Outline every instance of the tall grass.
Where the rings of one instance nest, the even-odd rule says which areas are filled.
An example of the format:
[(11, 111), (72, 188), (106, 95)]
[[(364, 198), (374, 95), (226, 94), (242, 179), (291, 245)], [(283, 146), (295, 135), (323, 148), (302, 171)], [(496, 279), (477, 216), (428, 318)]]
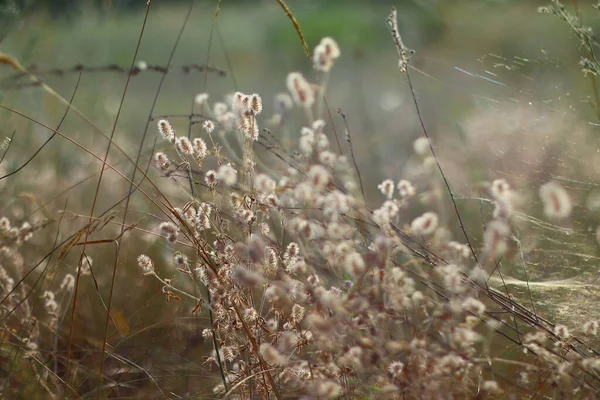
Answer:
[[(43, 81), (44, 73), (28, 70), (7, 54), (0, 53), (0, 61), (19, 74), (10, 78), (21, 91), (33, 86), (56, 104), (68, 105), (55, 126), (40, 122), (32, 112), (0, 104), (18, 136), (25, 125), (51, 134), (31, 157), (11, 156), (12, 136), (1, 144), (3, 216), (0, 220), (1, 393), (7, 398), (317, 398), (438, 399), (471, 398), (596, 398), (600, 387), (600, 354), (597, 349), (598, 319), (587, 318), (570, 327), (544, 316), (536, 290), (557, 287), (580, 291), (596, 289), (593, 280), (532, 280), (527, 266), (557, 261), (552, 252), (580, 251), (593, 258), (596, 235), (571, 188), (578, 183), (561, 175), (576, 168), (556, 161), (554, 150), (564, 143), (546, 141), (521, 121), (531, 135), (523, 147), (530, 170), (513, 165), (512, 173), (473, 181), (470, 170), (488, 162), (493, 173), (523, 157), (503, 150), (501, 160), (483, 156), (491, 143), (495, 149), (506, 144), (499, 137), (515, 133), (509, 123), (485, 130), (475, 123), (479, 140), (467, 129), (464, 143), (449, 146), (467, 146), (474, 159), (449, 158), (442, 140), (431, 136), (419, 102), (425, 96), (413, 82), (412, 51), (404, 43), (395, 8), (380, 22), (390, 28), (389, 52), (398, 51), (398, 79), (406, 82), (411, 105), (421, 131), (411, 150), (410, 176), (392, 175), (380, 182), (370, 182), (358, 160), (352, 116), (327, 100), (330, 79), (345, 51), (334, 38), (326, 37), (310, 52), (311, 75), (290, 70), (270, 116), (260, 94), (237, 91), (219, 99), (204, 90), (188, 100), (189, 108), (170, 115), (158, 109), (156, 100), (173, 65), (172, 59), (194, 4), (190, 7), (166, 65), (148, 65), (137, 58), (153, 3), (149, 1), (129, 67), (80, 65), (66, 72), (79, 75), (107, 70), (122, 73), (127, 79), (117, 102), (114, 122), (101, 127), (75, 106), (80, 79), (67, 100)], [(162, 75), (139, 144), (120, 138), (119, 123), (132, 76), (152, 71)], [(50, 198), (41, 198), (35, 187), (59, 180), (59, 171), (41, 168), (51, 144), (61, 141), (53, 156), (67, 159), (63, 173), (74, 173), (78, 182)], [(77, 116), (95, 136), (91, 142), (62, 126), (67, 115)], [(205, 65), (185, 66), (203, 73), (204, 88), (213, 74), (228, 74), (211, 66), (209, 54)], [(509, 108), (509, 116), (532, 122), (536, 111)], [(296, 28), (302, 47), (306, 46), (300, 26), (284, 1), (278, 1)], [(560, 117), (547, 124), (548, 131), (573, 128)], [(583, 150), (582, 167), (596, 161), (595, 150)], [(213, 17), (212, 36), (220, 10), (218, 1)], [(10, 169), (2, 165), (12, 157), (18, 161)], [(465, 185), (471, 189), (469, 196), (459, 195)], [(593, 176), (586, 175), (586, 185), (593, 186)], [(574, 138), (588, 138), (582, 129)], [(486, 115), (483, 125), (495, 121)], [(366, 191), (377, 186), (376, 196)]]

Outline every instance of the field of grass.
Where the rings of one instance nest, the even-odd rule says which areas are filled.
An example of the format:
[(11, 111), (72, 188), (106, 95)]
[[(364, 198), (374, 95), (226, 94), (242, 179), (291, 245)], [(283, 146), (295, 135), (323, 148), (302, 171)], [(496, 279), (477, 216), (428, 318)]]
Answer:
[[(43, 10), (15, 15), (0, 42), (0, 392), (4, 398), (161, 398), (310, 399), (595, 398), (600, 392), (598, 326), (600, 167), (594, 49), (576, 18), (567, 21), (536, 10), (547, 3), (510, 1), (287, 2), (303, 39), (278, 0), (250, 2), (152, 2), (135, 10), (83, 8), (75, 13), (52, 17)], [(600, 10), (574, 1), (565, 10), (591, 28), (600, 24)], [(398, 9), (399, 40), (385, 22), (394, 4)], [(398, 69), (401, 46), (414, 50), (404, 74)], [(587, 75), (578, 63), (583, 56), (591, 61)]]

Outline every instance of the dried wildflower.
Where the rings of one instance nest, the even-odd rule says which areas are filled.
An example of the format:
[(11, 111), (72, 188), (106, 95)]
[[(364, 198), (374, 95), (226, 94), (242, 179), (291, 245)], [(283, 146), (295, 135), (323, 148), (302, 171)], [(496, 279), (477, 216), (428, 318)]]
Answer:
[(262, 343), (260, 347), (259, 351), (264, 360), (268, 363), (274, 365), (283, 365), (287, 363), (287, 358), (283, 355), (274, 347), (268, 343)]
[(382, 210), (385, 210), (385, 214), (390, 218), (396, 217), (399, 212), (399, 207), (396, 201), (390, 200), (386, 200), (381, 207)]
[(394, 361), (390, 363), (388, 367), (388, 371), (393, 378), (399, 378), (402, 373), (404, 369), (404, 365), (402, 362), (398, 361)]
[(318, 133), (317, 136), (316, 144), (319, 151), (323, 151), (329, 148), (329, 141), (326, 135), (322, 133)]
[(260, 274), (254, 271), (248, 269), (242, 266), (236, 266), (232, 271), (232, 279), (241, 287), (255, 287), (260, 284), (263, 280)]
[(253, 323), (257, 321), (258, 319), (258, 313), (255, 308), (251, 307), (244, 311), (244, 320), (245, 320), (250, 323)]
[(87, 275), (91, 274), (91, 269), (93, 262), (93, 258), (89, 256), (85, 255), (82, 261), (81, 262), (81, 275)]
[(228, 111), (228, 105), (222, 102), (218, 102), (214, 104), (213, 109), (213, 114), (216, 120), (221, 122), (223, 118)]
[(305, 312), (305, 308), (298, 304), (295, 304), (292, 308), (291, 316), (293, 320), (296, 324), (300, 322), (301, 322), (304, 317)]
[(378, 185), (378, 189), (380, 190), (382, 194), (386, 196), (387, 199), (392, 199), (394, 191), (394, 183), (391, 179), (387, 179), (382, 182), (382, 183)]
[(300, 137), (299, 143), (300, 151), (305, 154), (308, 155), (312, 153), (313, 152), (313, 148), (315, 141), (314, 136), (304, 135)]
[(213, 121), (211, 120), (205, 120), (202, 124), (203, 129), (208, 133), (212, 133), (215, 128), (215, 125)]
[(406, 198), (411, 197), (415, 195), (416, 191), (411, 182), (406, 180), (400, 180), (397, 185), (397, 189), (399, 194), (402, 198)]
[(182, 137), (178, 137), (176, 140), (176, 145), (179, 152), (184, 155), (191, 155), (194, 153), (194, 149), (191, 142), (187, 137), (183, 136)]
[(484, 234), (484, 252), (492, 256), (502, 256), (506, 250), (506, 238), (508, 238), (510, 234), (510, 228), (507, 223), (501, 220), (494, 220), (489, 223)]
[(258, 124), (254, 115), (250, 112), (246, 112), (241, 116), (240, 125), (240, 129), (244, 134), (245, 137), (254, 141), (258, 140), (259, 136), (259, 129)]
[(250, 210), (246, 209), (239, 209), (235, 211), (235, 215), (238, 220), (242, 223), (245, 224), (249, 224), (253, 222), (255, 218), (255, 214)]
[(326, 72), (328, 72), (332, 66), (334, 62), (340, 55), (340, 51), (338, 45), (331, 37), (327, 37), (322, 39), (320, 43), (315, 48), (313, 54), (313, 63), (316, 69)]
[(306, 108), (310, 108), (314, 104), (315, 98), (314, 92), (310, 84), (306, 80), (301, 73), (293, 72), (288, 75), (287, 80), (287, 86), (295, 102), (299, 105)]
[(58, 303), (55, 300), (55, 294), (51, 291), (44, 291), (41, 297), (44, 299), (44, 306), (48, 314), (55, 315), (59, 307)]
[(447, 245), (450, 250), (454, 253), (455, 257), (460, 258), (466, 259), (470, 257), (471, 253), (469, 247), (465, 244), (460, 243), (455, 241), (449, 241)]
[(203, 329), (202, 334), (203, 339), (206, 341), (212, 340), (213, 334), (213, 330), (208, 328), (204, 328), (206, 329)]
[(366, 265), (362, 257), (359, 253), (353, 251), (346, 255), (344, 262), (344, 266), (346, 271), (352, 276), (356, 278), (360, 277), (365, 273), (366, 269)]
[(413, 220), (411, 224), (411, 228), (412, 232), (416, 235), (422, 236), (426, 236), (434, 233), (438, 226), (439, 222), (439, 218), (437, 214), (433, 212), (427, 212)]
[(201, 105), (207, 102), (209, 95), (206, 93), (200, 93), (195, 96), (194, 100), (196, 104)]
[(483, 314), (485, 311), (485, 305), (480, 301), (474, 298), (470, 297), (468, 297), (468, 298), (464, 300), (462, 304), (462, 308), (467, 311), (477, 315)]
[(224, 359), (230, 362), (232, 362), (235, 358), (237, 353), (236, 349), (232, 346), (223, 346), (221, 349), (223, 356)]
[(179, 230), (173, 223), (169, 222), (163, 222), (159, 225), (159, 229), (164, 236), (166, 236), (167, 240), (172, 243), (176, 242), (179, 232)]
[(322, 133), (324, 129), (325, 125), (325, 121), (321, 119), (316, 119), (318, 120), (313, 121), (312, 126), (313, 131), (317, 133)]
[(20, 240), (24, 241), (28, 241), (33, 236), (34, 228), (27, 221), (23, 222), (23, 223), (19, 229), (19, 236)]
[(60, 286), (60, 290), (63, 291), (67, 291), (69, 292), (73, 290), (75, 285), (75, 277), (71, 274), (66, 274), (63, 279)]
[(250, 103), (249, 108), (250, 106), (250, 111), (255, 115), (257, 115), (261, 113), (262, 109), (262, 101), (261, 96), (255, 93), (251, 95), (250, 96)]
[(137, 257), (138, 266), (142, 269), (144, 273), (142, 274), (147, 275), (154, 274), (155, 272), (154, 265), (150, 257), (146, 255), (142, 254)]
[(506, 198), (506, 197), (510, 192), (510, 185), (503, 179), (497, 179), (492, 182), (490, 189), (491, 194), (493, 198), (497, 200)]
[(429, 154), (430, 149), (429, 140), (425, 137), (421, 137), (417, 139), (416, 139), (413, 144), (413, 148), (416, 154), (420, 156), (425, 156)]
[(299, 255), (299, 248), (298, 244), (294, 242), (290, 242), (287, 247), (285, 252), (283, 256), (284, 263), (288, 263), (292, 260), (296, 259)]
[(238, 91), (234, 93), (231, 99), (231, 103), (232, 109), (235, 113), (241, 114), (247, 111), (249, 111), (250, 97), (243, 93)]
[(335, 165), (336, 159), (336, 154), (328, 150), (326, 150), (319, 153), (319, 161), (323, 164), (329, 167), (333, 167)]
[(338, 397), (342, 391), (342, 387), (337, 383), (333, 381), (324, 381), (314, 380), (313, 383), (313, 394), (316, 398), (323, 399), (328, 399)]
[(218, 170), (217, 175), (218, 179), (224, 182), (226, 185), (231, 186), (235, 184), (237, 180), (237, 172), (231, 164), (230, 162), (226, 165), (221, 165)]
[(10, 220), (6, 217), (5, 218), (4, 216), (0, 218), (0, 232), (4, 232), (2, 233), (8, 232), (11, 228)]
[(461, 269), (457, 266), (453, 264), (450, 264), (444, 267), (440, 267), (437, 271), (443, 278), (444, 285), (450, 292), (455, 293), (461, 293), (465, 290), (465, 286), (463, 282), (463, 278), (461, 273)]
[(158, 126), (159, 132), (163, 138), (164, 139), (169, 141), (173, 143), (175, 142), (175, 134), (173, 129), (171, 125), (167, 120), (163, 119), (162, 119), (158, 121)]
[(183, 270), (187, 270), (189, 268), (189, 264), (188, 257), (185, 255), (180, 253), (176, 253), (174, 256), (174, 262), (176, 267)]
[(323, 190), (327, 185), (331, 177), (329, 171), (321, 165), (314, 165), (309, 168), (308, 174), (308, 178), (314, 189), (319, 192)]
[(539, 192), (540, 197), (544, 205), (544, 214), (551, 219), (564, 219), (568, 217), (572, 210), (572, 203), (570, 197), (566, 191), (561, 185), (554, 181), (551, 181), (541, 186)]
[(494, 210), (492, 215), (494, 219), (509, 219), (512, 214), (513, 210), (512, 204), (507, 193), (504, 198), (499, 198), (494, 201)]
[(258, 192), (267, 193), (272, 193), (276, 186), (276, 182), (272, 178), (265, 174), (257, 174), (254, 179), (254, 184), (255, 188)]
[(213, 170), (210, 170), (206, 172), (205, 177), (205, 183), (211, 188), (215, 187), (218, 183), (217, 174), (217, 172)]
[(193, 148), (194, 156), (197, 158), (202, 159), (206, 157), (207, 153), (207, 146), (204, 140), (200, 138), (195, 138), (193, 141)]
[(154, 157), (155, 163), (155, 164), (161, 171), (165, 172), (169, 169), (170, 165), (170, 162), (166, 154), (161, 152), (157, 152)]

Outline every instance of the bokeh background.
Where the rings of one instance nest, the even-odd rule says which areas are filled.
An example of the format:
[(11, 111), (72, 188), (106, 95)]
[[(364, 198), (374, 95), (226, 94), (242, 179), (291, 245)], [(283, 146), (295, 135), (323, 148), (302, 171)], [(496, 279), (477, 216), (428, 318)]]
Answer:
[[(343, 134), (344, 126), (336, 111), (340, 108), (347, 114), (354, 148), (371, 205), (383, 200), (376, 187), (383, 179), (423, 179), (411, 145), (422, 133), (406, 78), (397, 70), (398, 56), (384, 21), (393, 5), (398, 8), (399, 24), (405, 44), (414, 50), (410, 72), (424, 120), (476, 245), (492, 207), (482, 199), (481, 182), (505, 178), (524, 196), (519, 236), (528, 257), (508, 259), (502, 270), (514, 281), (509, 290), (517, 298), (530, 301), (523, 279), (554, 285), (531, 285), (532, 297), (541, 313), (565, 323), (574, 323), (594, 312), (599, 257), (595, 235), (600, 204), (599, 120), (593, 101), (593, 81), (581, 72), (578, 43), (568, 26), (554, 16), (536, 12), (545, 1), (493, 0), (318, 1), (287, 0), (311, 50), (326, 35), (336, 39), (343, 54), (332, 70), (327, 98), (332, 117), (326, 121)], [(185, 131), (194, 96), (207, 91), (214, 102), (237, 90), (262, 95), (266, 118), (274, 112), (274, 96), (285, 90), (285, 78), (290, 71), (301, 71), (314, 82), (316, 76), (289, 19), (275, 0), (223, 1), (215, 17), (217, 1), (154, 1), (149, 14), (137, 58), (151, 66), (165, 66), (174, 50), (170, 71), (161, 86), (162, 73), (148, 69), (132, 76), (117, 127), (115, 142), (133, 157), (146, 131), (142, 162), (147, 162), (156, 135), (155, 122), (146, 129), (149, 116), (170, 115), (176, 131)], [(145, 1), (5, 1), (0, 2), (0, 51), (12, 56), (67, 100), (76, 88), (73, 104), (103, 131), (110, 134), (128, 75), (110, 68), (111, 64), (126, 69), (131, 64), (144, 19)], [(116, 287), (115, 320), (119, 321), (108, 339), (120, 355), (150, 369), (154, 384), (142, 368), (126, 370), (129, 394), (152, 393), (158, 387), (181, 398), (192, 393), (203, 393), (218, 377), (202, 365), (210, 349), (199, 333), (207, 325), (206, 316), (191, 315), (185, 302), (166, 304), (157, 284), (142, 280), (132, 260), (140, 253), (149, 253), (159, 260), (169, 252), (165, 244), (140, 232), (133, 232), (124, 249)], [(2, 213), (17, 221), (41, 216), (40, 205), (50, 215), (65, 215), (64, 227), (38, 236), (24, 255), (27, 265), (35, 266), (54, 244), (54, 236), (71, 234), (86, 223), (100, 162), (60, 138), (55, 138), (23, 170), (1, 182)], [(96, 281), (86, 277), (81, 283), (82, 303), (77, 315), (77, 359), (82, 369), (90, 368), (89, 379), (80, 382), (83, 392), (94, 389), (93, 367), (99, 363), (97, 347), (104, 327), (104, 303), (109, 287), (114, 247), (100, 244), (89, 249)], [(0, 103), (56, 129), (65, 112), (66, 106), (8, 66), (0, 64)], [(9, 111), (0, 110), (0, 139), (13, 136), (10, 149), (0, 166), (4, 173), (14, 171), (48, 139), (52, 132)], [(549, 179), (558, 179), (569, 190), (576, 204), (573, 220), (562, 226), (543, 223), (536, 188)], [(108, 142), (77, 114), (70, 112), (59, 130), (101, 156)], [(44, 269), (42, 285), (55, 285), (66, 272), (75, 270), (77, 256), (49, 259), (30, 275), (38, 278)], [(100, 190), (99, 211), (107, 208), (127, 192), (127, 182), (109, 172)], [(143, 221), (150, 231), (159, 221), (144, 198), (134, 203), (129, 222)], [(589, 1), (566, 2), (573, 13), (579, 12), (586, 26), (599, 26), (600, 14)], [(452, 234), (462, 239), (448, 197), (437, 193), (444, 202), (436, 205)], [(299, 114), (281, 139), (291, 145), (303, 119)], [(36, 394), (35, 379), (13, 375), (4, 384), (30, 383), (30, 395)], [(133, 170), (123, 156), (114, 151), (110, 159), (128, 174)], [(225, 72), (222, 76), (183, 67), (207, 64)], [(166, 181), (163, 189), (177, 198), (177, 187)], [(125, 373), (116, 362), (107, 369), (115, 376)], [(415, 215), (431, 206), (426, 197)], [(78, 64), (85, 68), (79, 80)], [(57, 337), (64, 340), (65, 325)], [(61, 304), (68, 310), (69, 297)], [(181, 40), (174, 46), (183, 26)]]

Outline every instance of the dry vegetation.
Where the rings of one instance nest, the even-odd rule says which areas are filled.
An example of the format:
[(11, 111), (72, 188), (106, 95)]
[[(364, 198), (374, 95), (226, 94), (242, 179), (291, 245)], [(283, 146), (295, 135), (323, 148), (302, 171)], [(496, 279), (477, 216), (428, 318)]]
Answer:
[[(275, 99), (275, 112), (265, 117), (261, 95), (236, 92), (221, 100), (203, 92), (194, 97), (192, 113), (181, 118), (151, 110), (146, 137), (138, 149), (118, 145), (116, 128), (100, 129), (75, 108), (67, 108), (110, 144), (102, 150), (80, 143), (75, 135), (0, 104), (8, 121), (17, 127), (27, 121), (65, 143), (56, 158), (74, 152), (78, 181), (87, 188), (66, 187), (63, 193), (76, 193), (88, 209), (77, 213), (50, 204), (54, 199), (39, 197), (34, 186), (56, 180), (60, 171), (49, 169), (1, 178), (4, 217), (0, 218), (1, 393), (7, 398), (132, 398), (330, 399), (596, 398), (600, 390), (600, 354), (592, 342), (600, 327), (597, 319), (572, 321), (576, 326), (557, 325), (536, 310), (535, 287), (569, 286), (589, 290), (594, 285), (570, 282), (530, 282), (525, 267), (527, 259), (545, 263), (543, 240), (561, 241), (563, 233), (588, 242), (580, 250), (589, 252), (596, 234), (582, 229), (575, 199), (567, 184), (539, 173), (540, 168), (559, 176), (597, 160), (596, 150), (582, 150), (572, 140), (566, 160), (552, 156), (561, 146), (560, 138), (540, 149), (544, 131), (569, 130), (570, 120), (539, 118), (534, 110), (509, 109), (515, 127), (495, 112), (472, 119), (466, 135), (473, 159), (436, 157), (436, 149), (457, 143), (434, 143), (421, 119), (422, 136), (413, 143), (410, 176), (391, 176), (378, 184), (380, 202), (368, 205), (346, 115), (326, 101), (328, 79), (344, 51), (328, 36), (312, 50), (313, 77), (291, 71)], [(407, 80), (417, 115), (422, 117), (411, 79), (411, 51), (403, 44), (393, 9), (386, 22), (399, 57), (398, 77)], [(0, 60), (60, 104), (71, 104), (2, 52)], [(465, 172), (475, 160), (508, 174), (473, 183)], [(479, 204), (461, 207), (450, 183), (470, 188)], [(535, 131), (517, 151), (504, 138)], [(133, 60), (133, 74), (155, 68)], [(281, 140), (284, 130), (297, 132), (292, 145)], [(525, 273), (522, 280), (502, 275), (509, 268)], [(25, 192), (14, 180), (31, 178), (31, 188)], [(478, 232), (469, 232), (466, 224), (483, 220)], [(10, 156), (10, 140), (4, 140), (2, 159)], [(585, 140), (589, 132), (580, 128), (574, 140)], [(345, 129), (337, 131), (332, 118), (340, 118)], [(511, 292), (515, 286), (525, 293), (516, 299)], [(513, 162), (528, 159), (527, 168)], [(576, 156), (582, 165), (568, 165)], [(595, 179), (589, 168), (585, 180)]]

